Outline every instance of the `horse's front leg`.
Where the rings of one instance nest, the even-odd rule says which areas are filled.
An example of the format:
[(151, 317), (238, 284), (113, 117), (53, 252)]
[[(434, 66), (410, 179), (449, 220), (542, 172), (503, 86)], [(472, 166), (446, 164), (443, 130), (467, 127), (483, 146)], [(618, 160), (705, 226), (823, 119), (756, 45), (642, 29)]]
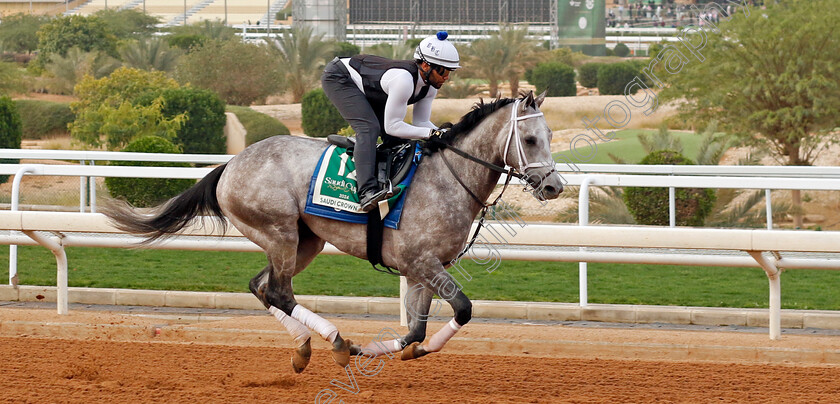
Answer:
[[(405, 297), (405, 301), (409, 330), (408, 334), (404, 337), (400, 337), (395, 332), (391, 333), (383, 333), (379, 335), (375, 341), (369, 343), (360, 350), (359, 354), (374, 357), (385, 354), (389, 356), (393, 353), (402, 351), (407, 346), (416, 342), (421, 342), (425, 339), (426, 333), (426, 326), (431, 302), (433, 296), (433, 292), (418, 282), (407, 277), (408, 291)], [(396, 338), (384, 341), (380, 338), (387, 338), (387, 336), (392, 336)]]
[(433, 352), (437, 352), (471, 319), (472, 311), (472, 304), (460, 289), (454, 279), (440, 265), (440, 270), (427, 272), (422, 274), (421, 283), (428, 289), (447, 301), (453, 309), (455, 316), (429, 339), (428, 343), (421, 345), (423, 337), (409, 343), (404, 348), (402, 354), (402, 360), (415, 359)]

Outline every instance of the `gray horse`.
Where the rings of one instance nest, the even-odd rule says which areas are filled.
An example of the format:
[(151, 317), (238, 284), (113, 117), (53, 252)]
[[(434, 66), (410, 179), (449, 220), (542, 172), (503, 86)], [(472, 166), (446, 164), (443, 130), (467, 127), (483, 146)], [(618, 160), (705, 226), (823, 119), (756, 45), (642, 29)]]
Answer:
[[(183, 228), (199, 215), (212, 215), (225, 224), (224, 217), (244, 235), (265, 251), (269, 264), (250, 281), (250, 289), (291, 334), (298, 347), (292, 357), (293, 369), (299, 373), (307, 366), (311, 354), (310, 328), (333, 345), (333, 358), (342, 368), (349, 363), (350, 355), (381, 355), (402, 351), (402, 359), (412, 359), (437, 351), (471, 318), (472, 304), (445, 270), (465, 247), (471, 225), (500, 178), (500, 173), (467, 158), (457, 155), (445, 145), (430, 145), (430, 151), (419, 166), (407, 195), (399, 230), (385, 229), (382, 253), (383, 264), (398, 270), (405, 278), (412, 293), (407, 298), (409, 333), (402, 338), (360, 346), (342, 338), (334, 325), (296, 302), (292, 288), (292, 278), (308, 266), (328, 242), (349, 255), (366, 259), (366, 226), (327, 219), (303, 213), (311, 177), (317, 162), (327, 145), (321, 140), (278, 135), (250, 146), (227, 163), (215, 169), (193, 187), (154, 209), (150, 215), (140, 214), (127, 204), (112, 203), (103, 210), (116, 226), (128, 232), (146, 236), (148, 242), (171, 235)], [(530, 185), (535, 198), (545, 200), (557, 198), (563, 189), (562, 178), (554, 169), (550, 148), (552, 134), (539, 108), (545, 96), (530, 93), (517, 99), (499, 99), (489, 103), (479, 103), (444, 135), (443, 142), (493, 165), (513, 167)], [(426, 335), (426, 323), (432, 299), (435, 293), (449, 303), (455, 314), (454, 318), (423, 345)]]

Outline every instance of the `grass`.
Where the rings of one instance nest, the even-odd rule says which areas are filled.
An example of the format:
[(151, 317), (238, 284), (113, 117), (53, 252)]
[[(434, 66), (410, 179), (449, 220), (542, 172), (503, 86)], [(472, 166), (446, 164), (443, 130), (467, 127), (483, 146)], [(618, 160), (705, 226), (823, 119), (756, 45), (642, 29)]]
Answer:
[[(639, 134), (644, 133), (650, 135), (656, 134), (657, 130), (628, 129), (617, 132), (615, 138), (606, 143), (596, 136), (591, 136), (596, 142), (597, 149), (594, 156), (591, 160), (581, 163), (596, 164), (612, 164), (616, 163), (609, 157), (610, 153), (623, 158), (628, 162), (632, 164), (636, 164), (644, 158), (646, 154), (638, 140)], [(683, 155), (693, 160), (695, 159), (698, 152), (702, 137), (692, 132), (676, 131), (670, 131), (673, 135), (681, 140), (683, 147)], [(579, 162), (579, 159), (573, 155), (571, 151), (564, 151), (554, 155), (563, 155), (571, 161)], [(580, 142), (580, 147), (579, 154), (593, 153), (586, 147), (584, 142)]]
[[(210, 252), (80, 248), (68, 248), (69, 286), (172, 290), (246, 292), (249, 279), (265, 266), (265, 256), (259, 253)], [(736, 268), (589, 264), (589, 303), (600, 303), (762, 308), (768, 306), (768, 282), (762, 270), (755, 268)], [(561, 263), (505, 261), (492, 274), (477, 265), (465, 266), (473, 280), (467, 281), (455, 274), (469, 297), (475, 299), (519, 301), (578, 302), (578, 267), (576, 263)], [(295, 292), (299, 294), (319, 294), (345, 296), (398, 296), (398, 278), (373, 271), (367, 262), (346, 256), (324, 256), (317, 258), (311, 266), (294, 279)], [(783, 273), (782, 307), (790, 309), (840, 310), (840, 298), (835, 291), (839, 275), (831, 271), (797, 270)], [(54, 258), (45, 248), (24, 246), (19, 248), (19, 275), (21, 285), (55, 285), (56, 268)], [(0, 261), (8, 261), (8, 248), (0, 250)], [(2, 279), (8, 279), (8, 271), (4, 268), (0, 273)]]

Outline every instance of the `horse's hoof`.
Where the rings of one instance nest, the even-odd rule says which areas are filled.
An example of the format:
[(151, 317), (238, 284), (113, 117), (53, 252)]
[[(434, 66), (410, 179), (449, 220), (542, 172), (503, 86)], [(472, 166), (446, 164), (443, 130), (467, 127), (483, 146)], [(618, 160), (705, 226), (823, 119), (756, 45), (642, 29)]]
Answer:
[(346, 340), (349, 347), (349, 352), (350, 356), (357, 356), (362, 354), (362, 349), (360, 345), (354, 344), (350, 340)]
[(311, 355), (311, 350), (310, 339), (307, 339), (305, 343), (297, 348), (294, 353), (291, 359), (292, 366), (295, 373), (302, 373), (307, 366), (310, 361)]
[(334, 360), (339, 366), (344, 367), (348, 366), (350, 362), (350, 348), (352, 344), (352, 341), (342, 339), (339, 337), (334, 344), (334, 347), (332, 351), (332, 355)]
[(428, 354), (428, 352), (421, 346), (419, 342), (414, 342), (402, 350), (401, 360), (410, 360), (419, 358)]

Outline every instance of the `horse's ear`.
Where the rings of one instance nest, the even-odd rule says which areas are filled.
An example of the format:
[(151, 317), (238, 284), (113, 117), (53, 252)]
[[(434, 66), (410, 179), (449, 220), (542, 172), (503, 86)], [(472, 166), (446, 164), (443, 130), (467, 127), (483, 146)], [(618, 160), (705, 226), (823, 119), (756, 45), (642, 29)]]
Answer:
[(536, 97), (535, 102), (537, 106), (537, 108), (539, 108), (545, 99), (546, 94), (547, 90), (544, 90), (543, 92)]
[(525, 95), (522, 105), (523, 103), (523, 109), (525, 109), (531, 106), (534, 106), (535, 104), (534, 94), (533, 91), (529, 91), (527, 95)]

